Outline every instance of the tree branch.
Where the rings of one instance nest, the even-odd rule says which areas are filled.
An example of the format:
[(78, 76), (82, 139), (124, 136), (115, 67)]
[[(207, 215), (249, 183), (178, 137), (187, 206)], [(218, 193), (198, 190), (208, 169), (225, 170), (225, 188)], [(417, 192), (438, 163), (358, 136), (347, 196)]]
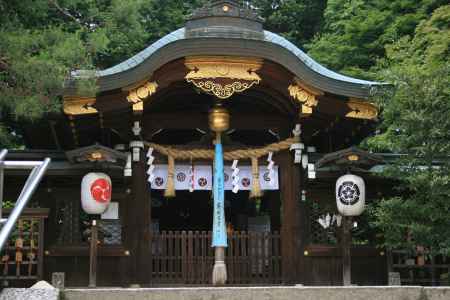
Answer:
[(48, 2), (56, 8), (60, 13), (74, 21), (81, 26), (83, 26), (82, 25), (79, 19), (78, 19), (68, 12), (69, 11), (63, 8), (58, 4), (57, 0), (48, 0)]
[(8, 64), (5, 57), (0, 57), (0, 71), (2, 71), (7, 70), (9, 65)]

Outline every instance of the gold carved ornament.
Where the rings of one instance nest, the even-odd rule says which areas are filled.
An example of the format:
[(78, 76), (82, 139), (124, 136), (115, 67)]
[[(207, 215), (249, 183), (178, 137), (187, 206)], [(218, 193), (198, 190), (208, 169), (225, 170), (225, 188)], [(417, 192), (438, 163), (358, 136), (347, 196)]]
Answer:
[(134, 88), (130, 90), (127, 97), (127, 101), (132, 104), (133, 108), (133, 111), (143, 111), (144, 106), (144, 100), (156, 92), (158, 85), (156, 82), (147, 82), (141, 86)]
[(316, 97), (323, 94), (323, 93), (314, 89), (306, 87), (305, 85), (301, 83), (299, 79), (295, 78), (295, 83), (290, 85), (288, 88), (291, 97), (298, 101), (301, 105), (301, 114), (312, 114), (313, 110), (318, 104), (318, 100)]
[(348, 107), (351, 111), (346, 114), (346, 117), (352, 118), (363, 119), (372, 120), (377, 118), (378, 116), (378, 111), (379, 113), (377, 106), (369, 102), (363, 101), (365, 100), (354, 99), (350, 99), (347, 103)]
[(63, 98), (63, 110), (66, 115), (82, 115), (98, 113), (97, 109), (92, 106), (96, 103), (96, 98), (82, 97), (73, 97), (67, 96)]
[(256, 72), (262, 67), (262, 60), (254, 58), (215, 57), (186, 57), (185, 64), (190, 71), (185, 77), (186, 81), (193, 84), (204, 92), (211, 93), (220, 99), (226, 99), (230, 97), (235, 93), (243, 92), (261, 81), (260, 77)]

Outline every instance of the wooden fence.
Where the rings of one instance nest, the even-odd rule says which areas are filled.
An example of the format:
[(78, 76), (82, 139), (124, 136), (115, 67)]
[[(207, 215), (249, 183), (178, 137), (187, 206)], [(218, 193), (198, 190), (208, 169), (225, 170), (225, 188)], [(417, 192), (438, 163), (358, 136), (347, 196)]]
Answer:
[[(210, 284), (214, 259), (214, 250), (211, 246), (211, 232), (201, 231), (164, 231), (160, 233), (154, 233), (152, 239), (152, 282), (158, 284)], [(279, 233), (233, 232), (228, 235), (228, 247), (226, 251), (226, 261), (228, 276), (227, 284), (281, 284), (281, 246)]]
[[(11, 281), (14, 286), (21, 286), (20, 281), (37, 281), (43, 278), (44, 228), (44, 220), (48, 217), (49, 209), (27, 209), (23, 212), (8, 239), (1, 254), (1, 261), (0, 280), (5, 281)], [(4, 212), (7, 217), (11, 213), (12, 209), (5, 209)]]

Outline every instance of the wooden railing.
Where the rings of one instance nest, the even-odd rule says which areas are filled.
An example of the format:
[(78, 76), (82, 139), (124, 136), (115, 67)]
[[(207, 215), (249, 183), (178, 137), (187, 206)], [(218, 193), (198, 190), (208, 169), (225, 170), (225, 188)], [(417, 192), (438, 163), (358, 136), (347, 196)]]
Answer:
[[(156, 284), (210, 284), (214, 259), (214, 250), (211, 246), (211, 232), (201, 231), (164, 231), (152, 234), (152, 282)], [(277, 284), (281, 283), (281, 246), (279, 233), (235, 232), (228, 234), (228, 246), (226, 254), (226, 262), (228, 274), (227, 284)]]

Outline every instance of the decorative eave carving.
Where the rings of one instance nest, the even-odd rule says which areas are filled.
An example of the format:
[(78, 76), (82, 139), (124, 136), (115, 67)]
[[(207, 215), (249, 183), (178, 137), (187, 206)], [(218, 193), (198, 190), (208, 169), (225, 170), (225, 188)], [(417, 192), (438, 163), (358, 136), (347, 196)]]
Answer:
[(366, 170), (378, 164), (385, 164), (384, 159), (379, 155), (367, 152), (355, 147), (351, 147), (346, 149), (331, 153), (325, 155), (315, 163), (317, 169), (324, 167), (336, 166), (346, 168), (357, 168), (361, 170)]
[(96, 102), (96, 98), (88, 97), (78, 97), (66, 96), (63, 100), (63, 110), (66, 115), (82, 115), (98, 113), (97, 109), (93, 106)]
[(104, 146), (98, 145), (94, 145), (86, 147), (80, 148), (69, 151), (66, 152), (66, 156), (71, 163), (96, 162), (104, 162), (117, 163), (118, 161), (125, 162), (127, 158), (127, 154), (112, 149)]
[(352, 118), (363, 119), (372, 120), (377, 118), (378, 116), (379, 111), (377, 106), (372, 103), (364, 101), (359, 99), (355, 99), (351, 98), (347, 103), (348, 108), (352, 110), (346, 114), (346, 117)]
[(211, 93), (221, 99), (226, 99), (230, 97), (235, 93), (245, 91), (261, 81), (260, 77), (256, 72), (262, 67), (262, 60), (254, 58), (219, 57), (186, 57), (185, 64), (190, 71), (185, 77), (186, 80), (205, 92)]
[(143, 111), (144, 106), (143, 104), (146, 99), (155, 93), (158, 87), (158, 86), (157, 82), (148, 82), (144, 84), (135, 88), (129, 90), (128, 92), (127, 101), (132, 104), (133, 108), (133, 111)]
[(292, 97), (296, 100), (301, 103), (302, 107), (302, 114), (312, 114), (313, 108), (318, 105), (318, 101), (317, 97), (323, 94), (322, 92), (312, 88), (308, 87), (300, 82), (299, 78), (294, 78), (295, 83), (290, 85), (288, 88), (291, 97)]

